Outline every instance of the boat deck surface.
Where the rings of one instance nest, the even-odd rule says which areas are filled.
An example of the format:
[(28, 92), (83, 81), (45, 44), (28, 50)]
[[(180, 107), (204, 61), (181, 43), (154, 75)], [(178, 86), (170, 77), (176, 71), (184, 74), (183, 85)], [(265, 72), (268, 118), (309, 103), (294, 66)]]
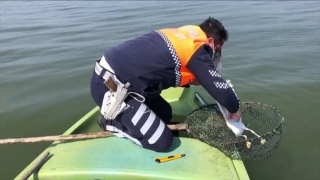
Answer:
[[(175, 138), (172, 146), (168, 153), (159, 153), (141, 148), (128, 140), (115, 137), (107, 138), (72, 142), (64, 143), (56, 145), (50, 152), (52, 156), (43, 166), (38, 174), (45, 179), (49, 179), (56, 174), (62, 179), (143, 179), (147, 178), (154, 179), (200, 179), (223, 180), (234, 180), (239, 179), (235, 168), (231, 160), (227, 158), (219, 151), (209, 146), (194, 139), (184, 138)], [(167, 156), (186, 153), (185, 157), (165, 163), (156, 163), (155, 158)]]

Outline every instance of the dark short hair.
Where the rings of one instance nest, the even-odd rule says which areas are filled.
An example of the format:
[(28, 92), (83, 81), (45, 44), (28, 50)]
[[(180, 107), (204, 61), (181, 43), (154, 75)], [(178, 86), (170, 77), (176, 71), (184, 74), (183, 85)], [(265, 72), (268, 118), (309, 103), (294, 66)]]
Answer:
[(204, 32), (208, 38), (210, 37), (214, 38), (215, 42), (215, 43), (220, 44), (224, 41), (227, 41), (228, 39), (228, 32), (224, 27), (220, 21), (211, 17), (210, 17), (207, 19), (198, 26), (204, 31)]

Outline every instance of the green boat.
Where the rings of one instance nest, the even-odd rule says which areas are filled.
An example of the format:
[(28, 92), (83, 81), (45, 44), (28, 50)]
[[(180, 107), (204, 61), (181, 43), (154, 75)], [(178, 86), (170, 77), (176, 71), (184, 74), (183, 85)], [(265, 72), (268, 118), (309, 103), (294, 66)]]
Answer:
[[(114, 180), (137, 179), (174, 180), (248, 180), (249, 177), (242, 161), (236, 160), (232, 160), (216, 149), (198, 140), (185, 136), (180, 132), (178, 137), (174, 137), (174, 141), (169, 151), (160, 153), (144, 149), (134, 144), (129, 140), (116, 137), (112, 137), (64, 142), (54, 142), (41, 154), (22, 171), (15, 179), (20, 180), (29, 171), (35, 167), (37, 163), (46, 152), (50, 152), (50, 156), (46, 160), (41, 167), (29, 176), (28, 180), (103, 180), (110, 179)], [(195, 87), (189, 88), (173, 88), (163, 91), (161, 95), (164, 98), (171, 104), (173, 111), (173, 122), (183, 122), (185, 117), (192, 111), (205, 104), (216, 103), (205, 90)], [(100, 131), (97, 122), (97, 118), (100, 112), (98, 107), (95, 107), (65, 132), (63, 135), (77, 134)], [(164, 157), (177, 154), (185, 154), (185, 157), (163, 163), (158, 163), (154, 160), (159, 157)]]

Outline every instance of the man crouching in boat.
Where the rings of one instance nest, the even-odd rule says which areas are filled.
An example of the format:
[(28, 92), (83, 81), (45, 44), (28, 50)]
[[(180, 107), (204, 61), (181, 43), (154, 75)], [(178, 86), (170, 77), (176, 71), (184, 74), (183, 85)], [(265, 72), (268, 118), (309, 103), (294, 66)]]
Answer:
[(97, 60), (91, 81), (91, 94), (96, 104), (100, 107), (102, 115), (98, 121), (100, 127), (104, 130), (110, 131), (120, 137), (127, 138), (144, 148), (156, 151), (164, 151), (168, 149), (172, 143), (173, 137), (172, 133), (166, 124), (169, 124), (172, 117), (172, 111), (171, 107), (160, 95), (161, 91), (173, 87), (187, 87), (190, 85), (202, 85), (214, 99), (227, 109), (231, 114), (231, 119), (240, 117), (239, 100), (233, 90), (226, 83), (219, 73), (221, 50), (224, 43), (228, 38), (228, 34), (224, 27), (218, 20), (210, 17), (199, 25), (188, 25), (178, 28), (162, 29), (150, 32), (111, 48), (105, 52), (101, 59)]

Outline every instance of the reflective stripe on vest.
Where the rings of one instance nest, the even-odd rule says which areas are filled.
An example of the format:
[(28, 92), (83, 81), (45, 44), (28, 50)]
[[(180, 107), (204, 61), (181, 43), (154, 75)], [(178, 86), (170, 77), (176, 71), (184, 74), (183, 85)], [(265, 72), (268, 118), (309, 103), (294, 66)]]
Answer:
[(177, 29), (161, 29), (157, 31), (165, 41), (168, 47), (176, 65), (175, 69), (176, 79), (176, 86), (183, 86), (188, 84), (196, 79), (194, 75), (186, 68), (188, 62), (194, 53), (198, 48), (204, 44), (209, 44), (205, 33), (201, 30), (199, 26), (187, 25), (188, 26), (183, 26)]

